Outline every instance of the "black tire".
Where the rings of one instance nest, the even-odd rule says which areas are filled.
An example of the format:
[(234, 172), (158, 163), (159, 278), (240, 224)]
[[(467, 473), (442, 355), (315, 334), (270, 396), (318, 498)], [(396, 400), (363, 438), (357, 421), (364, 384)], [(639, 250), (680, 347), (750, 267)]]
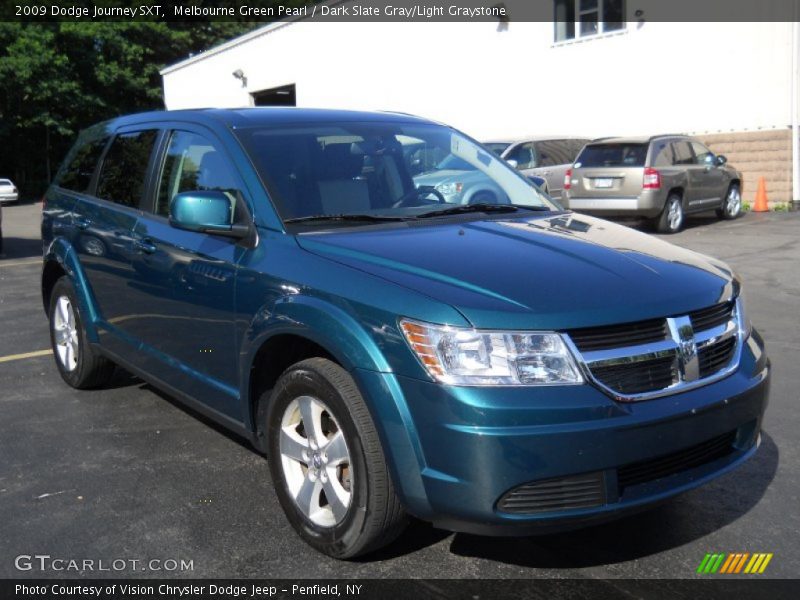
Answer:
[[(337, 364), (322, 358), (313, 358), (296, 363), (282, 374), (273, 390), (262, 395), (260, 402), (267, 402), (266, 419), (269, 465), (278, 498), (289, 521), (301, 537), (316, 550), (338, 559), (348, 559), (373, 551), (393, 541), (404, 529), (408, 520), (405, 512), (395, 492), (377, 432), (366, 405), (351, 376)], [(318, 525), (301, 510), (291, 493), (284, 470), (280, 444), (281, 428), (285, 413), (295, 400), (305, 396), (319, 399), (330, 411), (345, 439), (349, 453), (350, 503), (341, 521), (326, 527)]]
[[(724, 220), (733, 220), (737, 218), (741, 215), (741, 209), (742, 205), (740, 188), (738, 184), (732, 183), (727, 190), (720, 206), (716, 211), (717, 217)], [(731, 199), (731, 194), (736, 194), (735, 199)]]
[[(661, 214), (655, 221), (656, 230), (661, 233), (672, 234), (679, 232), (682, 228), (684, 223), (685, 217), (681, 196), (675, 193), (671, 193), (667, 199)], [(677, 222), (672, 218), (671, 210), (677, 210), (679, 215)]]
[[(78, 389), (89, 389), (101, 387), (107, 383), (114, 373), (115, 367), (114, 363), (102, 355), (89, 343), (83, 323), (74, 289), (68, 277), (61, 277), (54, 285), (50, 297), (49, 316), (51, 344), (56, 365), (63, 380), (72, 387)], [(56, 313), (58, 302), (61, 297), (68, 299), (74, 313), (77, 347), (77, 359), (74, 368), (69, 369), (60, 357), (56, 336)]]

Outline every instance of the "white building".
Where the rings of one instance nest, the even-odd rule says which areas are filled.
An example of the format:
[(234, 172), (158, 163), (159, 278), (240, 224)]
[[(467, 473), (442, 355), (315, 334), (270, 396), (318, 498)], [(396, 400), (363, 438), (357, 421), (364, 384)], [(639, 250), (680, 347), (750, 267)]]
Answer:
[[(689, 133), (697, 135), (744, 173), (746, 199), (752, 199), (757, 177), (766, 176), (771, 202), (800, 199), (797, 144), (792, 145), (792, 124), (797, 122), (798, 24), (790, 22), (669, 23), (642, 20), (632, 14), (603, 21), (627, 3), (613, 0), (555, 0), (553, 22), (514, 22), (467, 23), (315, 22), (302, 19), (271, 24), (162, 70), (166, 108), (235, 107), (274, 104), (408, 112), (445, 122), (481, 139), (542, 134), (571, 134), (591, 137), (655, 133)], [(581, 6), (597, 6), (592, 14), (573, 17)]]

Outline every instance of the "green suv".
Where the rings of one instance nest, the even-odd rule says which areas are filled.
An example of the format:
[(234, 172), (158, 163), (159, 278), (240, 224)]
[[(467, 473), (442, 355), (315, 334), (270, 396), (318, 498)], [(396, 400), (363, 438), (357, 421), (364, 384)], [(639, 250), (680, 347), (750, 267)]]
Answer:
[(714, 154), (703, 144), (691, 137), (678, 135), (661, 135), (649, 137), (599, 138), (585, 146), (565, 175), (562, 203), (573, 210), (605, 217), (641, 217), (649, 220), (660, 233), (676, 233), (682, 228), (685, 215), (715, 210), (719, 218), (734, 219), (741, 214), (741, 173), (727, 164), (724, 156)]

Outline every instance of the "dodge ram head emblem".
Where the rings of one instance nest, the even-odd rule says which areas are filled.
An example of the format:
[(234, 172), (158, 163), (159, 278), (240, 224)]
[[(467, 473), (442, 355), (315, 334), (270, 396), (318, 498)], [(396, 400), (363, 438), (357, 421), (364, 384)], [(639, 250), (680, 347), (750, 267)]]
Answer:
[(686, 316), (667, 319), (671, 337), (677, 346), (678, 352), (678, 358), (681, 380), (686, 381), (693, 381), (699, 379), (699, 362), (697, 354), (697, 348), (694, 337), (694, 333), (690, 318)]

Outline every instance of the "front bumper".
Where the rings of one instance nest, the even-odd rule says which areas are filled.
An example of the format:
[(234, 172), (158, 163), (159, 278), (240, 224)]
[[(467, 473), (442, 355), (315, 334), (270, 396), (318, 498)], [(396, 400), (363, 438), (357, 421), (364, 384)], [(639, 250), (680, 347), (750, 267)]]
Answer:
[[(635, 511), (700, 485), (736, 467), (756, 451), (762, 419), (768, 401), (769, 364), (757, 333), (744, 344), (739, 370), (721, 381), (684, 393), (636, 403), (617, 403), (591, 385), (540, 387), (455, 387), (385, 374), (371, 374), (392, 379), (392, 384), (373, 387), (401, 395), (408, 421), (405, 428), (414, 439), (406, 446), (416, 452), (416, 461), (391, 446), (387, 452), (398, 488), (410, 512), (443, 528), (482, 534), (511, 535), (569, 529)], [(505, 512), (497, 504), (508, 491), (529, 483), (598, 473), (603, 482), (603, 502), (592, 507), (556, 509), (524, 514)], [(672, 455), (727, 434), (733, 441), (729, 452), (699, 465), (624, 487), (620, 485), (619, 468)], [(384, 444), (390, 444), (400, 425), (395, 418), (384, 435)]]
[(4, 193), (0, 195), (0, 203), (12, 203), (18, 201), (18, 193)]

